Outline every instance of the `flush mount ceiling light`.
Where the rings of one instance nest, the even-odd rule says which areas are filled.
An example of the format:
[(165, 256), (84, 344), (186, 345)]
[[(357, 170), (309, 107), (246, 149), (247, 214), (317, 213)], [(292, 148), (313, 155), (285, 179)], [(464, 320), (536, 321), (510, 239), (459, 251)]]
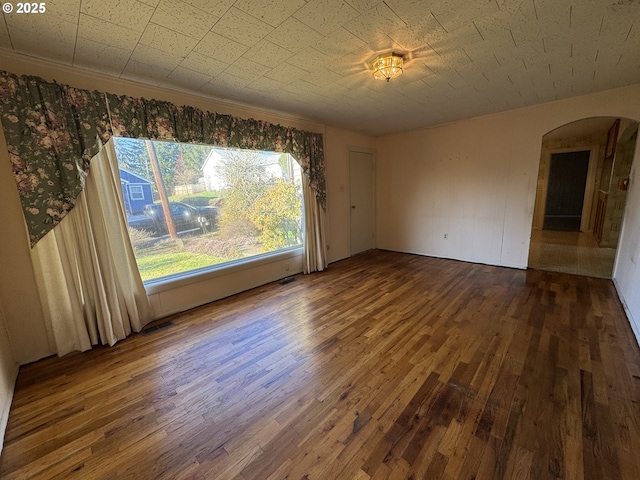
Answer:
[(403, 56), (392, 51), (391, 53), (379, 56), (373, 61), (374, 78), (376, 79), (389, 81), (390, 79), (398, 76), (403, 73)]

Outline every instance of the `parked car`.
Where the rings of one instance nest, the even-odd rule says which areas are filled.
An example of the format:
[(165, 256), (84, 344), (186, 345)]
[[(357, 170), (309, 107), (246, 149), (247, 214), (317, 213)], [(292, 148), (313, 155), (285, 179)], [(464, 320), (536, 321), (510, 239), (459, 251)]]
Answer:
[[(216, 225), (218, 212), (217, 208), (212, 206), (196, 207), (180, 202), (169, 202), (169, 207), (171, 210), (171, 214), (176, 232), (181, 232), (199, 230), (206, 233), (214, 230)], [(129, 221), (129, 225), (135, 228), (148, 230), (157, 235), (162, 235), (168, 233), (168, 229), (165, 219), (164, 211), (161, 203), (155, 203), (144, 206), (144, 218), (137, 220), (136, 225)]]
[(144, 214), (139, 214), (137, 215), (128, 215), (127, 220), (128, 226), (137, 230), (143, 230), (151, 233), (155, 233), (155, 224), (152, 218)]

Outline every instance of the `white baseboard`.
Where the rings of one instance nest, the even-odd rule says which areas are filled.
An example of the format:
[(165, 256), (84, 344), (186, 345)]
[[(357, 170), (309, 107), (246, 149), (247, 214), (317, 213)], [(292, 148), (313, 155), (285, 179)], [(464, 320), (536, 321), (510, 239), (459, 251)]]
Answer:
[(376, 249), (395, 252), (421, 256), (449, 260), (457, 261), (474, 264), (491, 266), (509, 268), (521, 270), (527, 270), (527, 264), (523, 265), (507, 263), (498, 263), (489, 261), (470, 258), (462, 256), (458, 257), (445, 256), (443, 255), (432, 253), (427, 253), (418, 251), (387, 247), (378, 247)]
[(629, 308), (624, 298), (620, 293), (621, 289), (620, 289), (616, 279), (614, 277), (613, 283), (620, 301), (623, 306), (626, 315), (633, 332), (635, 336), (636, 342), (640, 348), (640, 323), (634, 317), (632, 312)]
[(19, 369), (19, 365), (16, 363), (14, 367), (13, 372), (11, 372), (10, 385), (10, 389), (7, 393), (6, 400), (2, 406), (2, 410), (0, 413), (0, 455), (3, 448), (4, 443), (4, 439), (9, 417), (10, 410), (14, 394), (15, 389), (15, 385), (17, 378)]

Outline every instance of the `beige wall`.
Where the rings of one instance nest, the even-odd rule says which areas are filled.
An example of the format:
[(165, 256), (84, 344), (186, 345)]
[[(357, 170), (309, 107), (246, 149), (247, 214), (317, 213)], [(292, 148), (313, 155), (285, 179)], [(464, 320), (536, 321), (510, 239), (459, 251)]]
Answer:
[(526, 192), (535, 188), (537, 165), (535, 161), (527, 165), (523, 160), (527, 158), (540, 158), (540, 136), (537, 145), (519, 140), (523, 133), (514, 129), (514, 118), (510, 115), (495, 115), (430, 129), (379, 138), (377, 144), (377, 203), (376, 228), (377, 246), (381, 248), (498, 265), (521, 267), (526, 264), (526, 254), (533, 204), (527, 197)]
[(636, 337), (640, 341), (640, 159), (640, 142), (636, 142), (635, 155), (635, 161), (632, 167), (622, 230), (620, 236), (614, 270), (614, 282), (626, 311)]
[(22, 364), (37, 360), (52, 353), (45, 328), (30, 257), (30, 248), (17, 189), (11, 170), (4, 136), (0, 134), (0, 210), (4, 224), (0, 230), (0, 303), (4, 308), (7, 329), (16, 360)]
[[(636, 141), (637, 136), (632, 134), (631, 137), (621, 141), (619, 140), (617, 144), (613, 166), (610, 177), (610, 187), (609, 187), (603, 231), (600, 246), (605, 247), (616, 248), (618, 243), (626, 203), (627, 191), (620, 188), (622, 180), (628, 178), (634, 160)], [(637, 125), (629, 125), (630, 130), (637, 132)], [(620, 134), (623, 133), (623, 123), (621, 123)]]
[(18, 364), (13, 355), (9, 341), (4, 314), (2, 308), (0, 308), (0, 452), (1, 452), (8, 419), (10, 406), (14, 388), (15, 381), (18, 371)]

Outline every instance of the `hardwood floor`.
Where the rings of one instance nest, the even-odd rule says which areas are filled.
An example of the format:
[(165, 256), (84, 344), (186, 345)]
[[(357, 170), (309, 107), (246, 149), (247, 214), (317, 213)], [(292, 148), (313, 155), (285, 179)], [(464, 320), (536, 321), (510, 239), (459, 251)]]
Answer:
[(380, 251), (375, 251), (333, 265), (324, 273), (296, 277), (292, 284), (271, 284), (174, 317), (173, 325), (83, 354), (47, 359), (21, 368), (0, 463), (1, 478), (155, 479), (159, 478), (272, 479), (640, 479), (640, 352), (610, 281), (541, 271), (523, 271)]

